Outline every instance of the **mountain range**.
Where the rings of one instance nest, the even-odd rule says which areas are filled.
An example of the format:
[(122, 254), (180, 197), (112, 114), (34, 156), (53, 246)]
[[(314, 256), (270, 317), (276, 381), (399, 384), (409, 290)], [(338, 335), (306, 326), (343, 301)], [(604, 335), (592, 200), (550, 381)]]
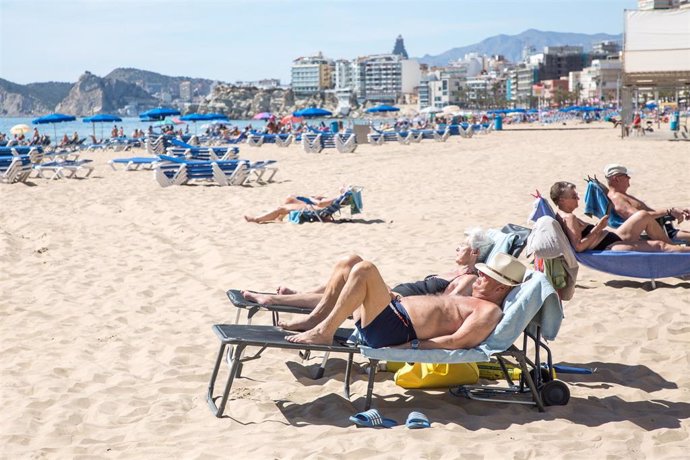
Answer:
[[(81, 116), (101, 112), (119, 112), (125, 105), (135, 102), (145, 105), (157, 105), (161, 102), (155, 97), (156, 93), (167, 92), (174, 97), (179, 93), (181, 81), (190, 81), (192, 94), (207, 95), (214, 81), (208, 79), (177, 76), (173, 77), (144, 70), (129, 68), (117, 68), (104, 77), (94, 75), (87, 71), (75, 83), (63, 82), (46, 82), (21, 85), (0, 78), (0, 116), (5, 117), (40, 115), (58, 110), (67, 113)], [(437, 55), (425, 55), (418, 59), (422, 63), (441, 67), (452, 61), (463, 58), (468, 52), (489, 55), (502, 55), (509, 61), (520, 62), (524, 48), (529, 45), (539, 52), (546, 46), (569, 45), (582, 45), (586, 51), (591, 50), (592, 44), (603, 41), (622, 41), (622, 35), (550, 32), (530, 29), (516, 35), (497, 35), (468, 46), (454, 48)]]
[(498, 35), (487, 38), (477, 43), (467, 46), (454, 48), (437, 55), (425, 55), (417, 59), (422, 63), (432, 66), (444, 66), (451, 62), (462, 58), (469, 53), (477, 53), (481, 55), (503, 55), (508, 61), (517, 62), (521, 61), (523, 49), (527, 46), (534, 47), (537, 52), (541, 52), (545, 46), (573, 45), (582, 45), (585, 51), (590, 51), (593, 44), (604, 41), (611, 41), (622, 42), (622, 34), (612, 35), (603, 33), (589, 34), (543, 31), (529, 29), (517, 35)]

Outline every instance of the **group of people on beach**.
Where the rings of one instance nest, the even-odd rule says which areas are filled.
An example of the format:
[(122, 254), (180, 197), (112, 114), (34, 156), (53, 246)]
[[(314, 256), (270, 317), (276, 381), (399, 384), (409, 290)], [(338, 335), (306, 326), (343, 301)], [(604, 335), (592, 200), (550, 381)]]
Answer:
[[(390, 347), (420, 349), (442, 348), (447, 349), (472, 348), (484, 341), (502, 318), (502, 303), (511, 289), (525, 281), (526, 266), (509, 254), (497, 253), (490, 261), (484, 262), (493, 242), (480, 228), (468, 232), (466, 241), (457, 248), (456, 266), (440, 275), (433, 275), (421, 280), (400, 284), (392, 288), (386, 285), (376, 265), (356, 255), (349, 256), (337, 262), (327, 283), (307, 292), (298, 292), (286, 287), (279, 287), (276, 294), (260, 294), (243, 290), (244, 298), (265, 305), (290, 305), (311, 307), (311, 313), (304, 317), (279, 323), (286, 330), (300, 333), (286, 336), (287, 341), (299, 343), (330, 344), (338, 327), (352, 314), (364, 344), (373, 347)], [(628, 193), (630, 185), (630, 172), (624, 165), (607, 165), (604, 174), (609, 188), (608, 195), (614, 211), (625, 220), (616, 230), (608, 226), (608, 215), (595, 224), (589, 224), (574, 214), (580, 198), (573, 183), (562, 181), (554, 183), (550, 191), (550, 197), (558, 209), (556, 218), (575, 251), (598, 250), (658, 252), (690, 252), (690, 231), (675, 228), (670, 236), (655, 219), (662, 217), (673, 218), (678, 224), (690, 219), (690, 208), (669, 207), (663, 210), (654, 210), (643, 201)], [(247, 221), (258, 222), (283, 216), (295, 206), (299, 206), (294, 197), (289, 197), (279, 211), (255, 218), (246, 217)], [(327, 203), (328, 199), (321, 196), (313, 198)]]

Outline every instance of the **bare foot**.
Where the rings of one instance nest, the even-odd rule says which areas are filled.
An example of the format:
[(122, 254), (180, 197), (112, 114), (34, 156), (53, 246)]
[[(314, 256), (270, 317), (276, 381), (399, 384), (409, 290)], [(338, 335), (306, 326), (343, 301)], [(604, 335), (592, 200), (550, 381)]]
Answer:
[(303, 315), (299, 320), (285, 321), (279, 321), (278, 326), (285, 330), (294, 331), (306, 331), (311, 329), (317, 325), (320, 321), (316, 318), (314, 318), (310, 315), (305, 317)]
[(261, 294), (249, 291), (241, 291), (242, 296), (247, 300), (254, 302), (261, 305), (272, 305), (272, 300), (270, 296), (265, 294)]
[(244, 218), (247, 222), (258, 222), (257, 219), (251, 216), (249, 216), (245, 215)]
[(286, 341), (294, 343), (319, 344), (327, 345), (331, 345), (333, 341), (333, 336), (325, 335), (316, 331), (314, 328), (299, 334), (291, 335), (285, 337)]
[(296, 294), (297, 292), (298, 291), (283, 286), (279, 286), (277, 290), (277, 294), (281, 295), (285, 295)]

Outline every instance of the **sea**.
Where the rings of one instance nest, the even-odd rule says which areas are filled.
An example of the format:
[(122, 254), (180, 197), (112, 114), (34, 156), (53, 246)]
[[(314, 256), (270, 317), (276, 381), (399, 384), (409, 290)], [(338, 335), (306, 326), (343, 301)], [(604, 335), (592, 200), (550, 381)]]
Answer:
[[(126, 136), (130, 137), (136, 128), (146, 131), (150, 125), (157, 126), (155, 122), (142, 122), (138, 117), (122, 118), (122, 122), (112, 123), (85, 123), (78, 117), (76, 121), (51, 124), (32, 125), (31, 121), (37, 117), (26, 118), (22, 117), (0, 118), (0, 133), (6, 133), (11, 139), (10, 129), (17, 124), (25, 124), (33, 128), (25, 135), (31, 138), (34, 126), (38, 128), (40, 134), (46, 134), (50, 136), (52, 141), (55, 134), (60, 139), (66, 134), (71, 137), (76, 130), (80, 138), (87, 138), (95, 132), (95, 136), (99, 139), (104, 137), (109, 138), (113, 125), (117, 125), (118, 129), (122, 127)], [(189, 130), (190, 134), (201, 133), (206, 129), (208, 122), (189, 122), (175, 125), (175, 129)], [(265, 122), (260, 120), (231, 120), (223, 124), (230, 126), (236, 126), (242, 129), (248, 125), (260, 129), (265, 126)]]

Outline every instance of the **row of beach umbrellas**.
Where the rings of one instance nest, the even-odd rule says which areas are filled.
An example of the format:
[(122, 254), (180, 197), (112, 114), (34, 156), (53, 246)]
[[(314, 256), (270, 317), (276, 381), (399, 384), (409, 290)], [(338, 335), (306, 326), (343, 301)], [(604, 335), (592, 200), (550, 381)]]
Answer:
[[(180, 115), (180, 111), (172, 108), (158, 107), (139, 114), (140, 119), (145, 122), (158, 121), (166, 124), (171, 122), (166, 117)], [(284, 122), (298, 122), (305, 118), (313, 118), (331, 116), (332, 112), (321, 108), (311, 107), (296, 111), (280, 120)], [(58, 113), (53, 113), (32, 120), (32, 124), (38, 125), (45, 124), (53, 124), (55, 140), (57, 144), (57, 123), (69, 122), (77, 120), (75, 116)], [(195, 123), (199, 121), (229, 121), (226, 115), (218, 113), (192, 113), (180, 117), (180, 121), (191, 121)], [(93, 124), (95, 137), (95, 123), (103, 123), (122, 122), (121, 118), (115, 115), (105, 114), (98, 114), (90, 117), (83, 118), (83, 122)], [(375, 113), (398, 112), (399, 108), (388, 105), (380, 105), (366, 109), (366, 113)], [(27, 125), (22, 124), (11, 127), (11, 134), (25, 134), (32, 129)], [(254, 116), (254, 119), (267, 120), (275, 116), (267, 112), (263, 112)]]

